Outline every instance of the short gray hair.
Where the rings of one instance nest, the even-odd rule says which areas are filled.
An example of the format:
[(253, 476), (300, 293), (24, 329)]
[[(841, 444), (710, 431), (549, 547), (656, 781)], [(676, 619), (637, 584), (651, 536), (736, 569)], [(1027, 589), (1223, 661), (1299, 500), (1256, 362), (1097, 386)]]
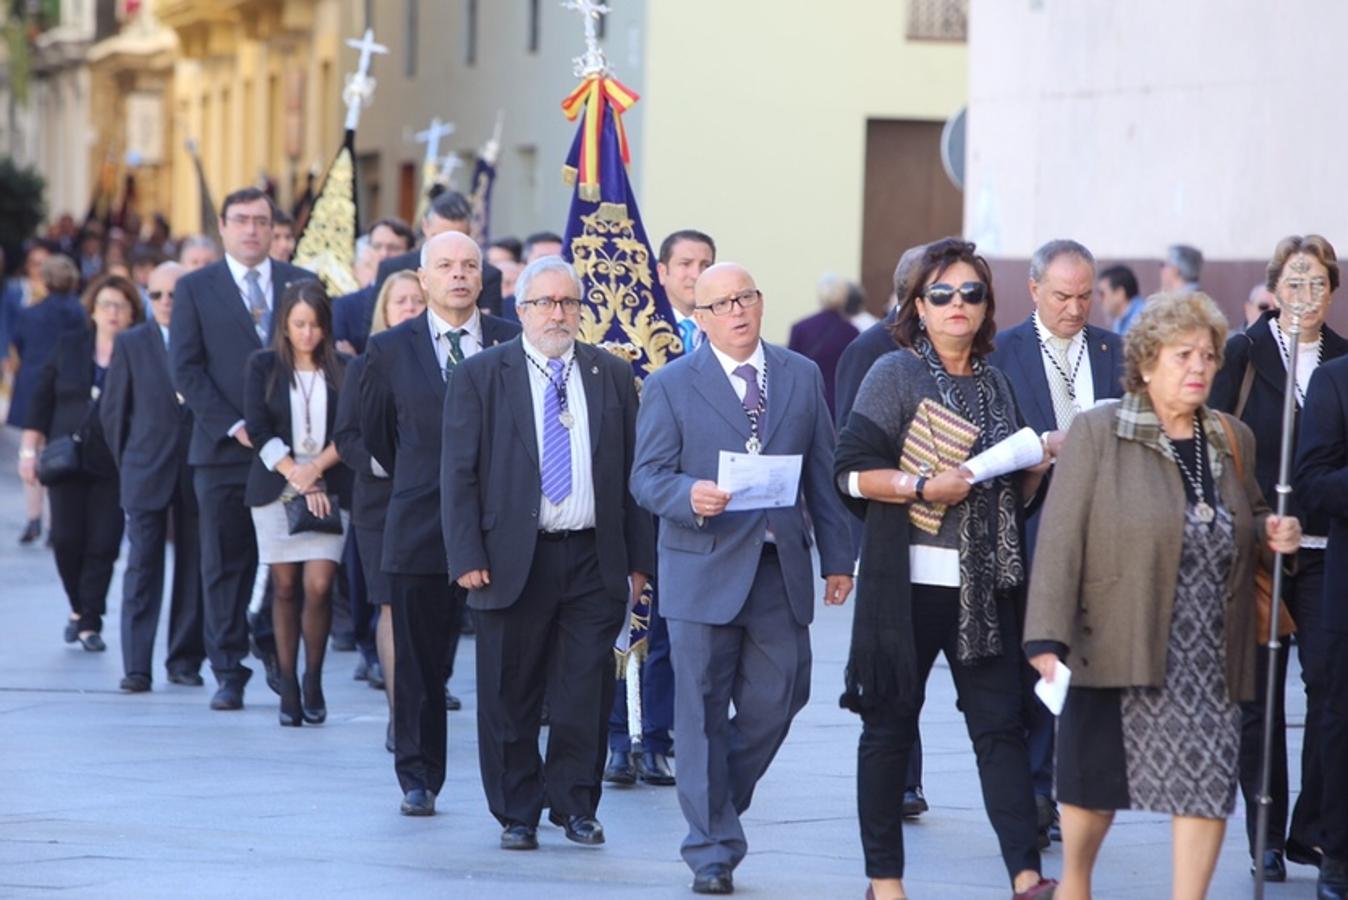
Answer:
[(1069, 255), (1079, 258), (1090, 265), (1093, 271), (1096, 267), (1096, 261), (1091, 251), (1079, 242), (1068, 239), (1056, 239), (1047, 242), (1036, 250), (1031, 260), (1029, 278), (1037, 284), (1041, 282), (1049, 266), (1059, 257)]
[(188, 249), (207, 249), (215, 256), (219, 258), (221, 254), (220, 248), (217, 242), (212, 238), (204, 234), (197, 234), (184, 239), (179, 249), (179, 259)]
[(1198, 248), (1188, 245), (1176, 244), (1170, 246), (1167, 251), (1167, 262), (1175, 268), (1182, 279), (1186, 282), (1195, 283), (1199, 280), (1203, 263), (1203, 254)]
[(516, 304), (529, 299), (528, 292), (532, 282), (537, 276), (547, 273), (561, 273), (567, 275), (576, 286), (577, 295), (582, 295), (584, 290), (582, 283), (574, 267), (561, 256), (544, 256), (536, 259), (526, 265), (516, 278), (515, 287)]

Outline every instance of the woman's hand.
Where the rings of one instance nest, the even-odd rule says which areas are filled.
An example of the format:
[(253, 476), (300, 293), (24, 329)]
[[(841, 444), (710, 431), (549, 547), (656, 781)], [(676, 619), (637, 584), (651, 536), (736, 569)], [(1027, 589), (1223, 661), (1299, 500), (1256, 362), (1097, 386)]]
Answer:
[(320, 491), (314, 491), (305, 494), (306, 504), (311, 514), (319, 518), (325, 518), (330, 514), (331, 508), (331, 503), (327, 493)]
[(1046, 683), (1053, 683), (1059, 661), (1058, 656), (1052, 652), (1044, 652), (1029, 659), (1029, 663), (1040, 675)]
[(311, 462), (292, 466), (287, 476), (288, 483), (299, 493), (308, 494), (322, 476), (321, 470)]
[(1269, 549), (1276, 553), (1287, 554), (1296, 553), (1299, 549), (1302, 535), (1300, 523), (1297, 518), (1289, 516), (1279, 517), (1271, 514), (1266, 521), (1266, 533)]
[(969, 481), (970, 473), (962, 467), (955, 467), (944, 471), (926, 481), (921, 495), (926, 502), (953, 505), (963, 501), (973, 488)]

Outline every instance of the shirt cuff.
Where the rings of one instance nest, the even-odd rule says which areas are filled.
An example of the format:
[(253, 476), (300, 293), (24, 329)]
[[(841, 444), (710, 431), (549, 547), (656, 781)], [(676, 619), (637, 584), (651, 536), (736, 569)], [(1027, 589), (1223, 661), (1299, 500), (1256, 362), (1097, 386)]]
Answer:
[(1060, 660), (1065, 660), (1068, 654), (1068, 648), (1066, 644), (1055, 640), (1047, 639), (1026, 641), (1024, 648), (1027, 659), (1049, 652), (1056, 654)]
[(228, 429), (227, 434), (231, 438), (235, 436), (237, 432), (245, 426), (245, 421), (241, 419), (237, 421)]
[(258, 452), (258, 457), (269, 471), (275, 471), (277, 464), (290, 453), (290, 448), (278, 437), (272, 437)]
[(847, 493), (854, 498), (865, 499), (861, 491), (859, 482), (860, 472), (853, 471), (848, 473), (846, 487)]
[(371, 457), (370, 462), (371, 473), (376, 477), (386, 479), (390, 477), (388, 473), (376, 458)]

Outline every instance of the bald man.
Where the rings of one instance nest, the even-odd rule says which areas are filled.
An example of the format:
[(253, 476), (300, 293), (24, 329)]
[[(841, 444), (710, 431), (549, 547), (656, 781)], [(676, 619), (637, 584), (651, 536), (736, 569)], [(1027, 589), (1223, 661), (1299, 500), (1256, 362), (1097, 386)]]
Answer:
[[(664, 615), (668, 621), (675, 681), (675, 731), (678, 743), (678, 798), (689, 827), (681, 853), (694, 874), (693, 891), (708, 894), (733, 893), (733, 871), (748, 849), (739, 817), (748, 809), (754, 790), (809, 695), (811, 656), (808, 627), (812, 620), (816, 587), (808, 547), (819, 545), (825, 604), (840, 605), (852, 590), (853, 555), (843, 508), (833, 483), (834, 433), (819, 368), (805, 357), (760, 340), (764, 298), (750, 273), (738, 264), (724, 263), (707, 268), (695, 283), (693, 313), (706, 339), (702, 346), (651, 375), (644, 384), (631, 486), (636, 501), (660, 519), (658, 573)], [(731, 496), (716, 484), (720, 452), (801, 457), (800, 487), (791, 506), (727, 511)]]
[(194, 416), (171, 384), (168, 349), (175, 286), (187, 268), (171, 261), (155, 267), (146, 284), (154, 319), (117, 336), (98, 410), (107, 441), (119, 469), (121, 502), (127, 518), (128, 562), (124, 578), (121, 625), (124, 676), (119, 687), (130, 693), (151, 691), (153, 647), (161, 608), (165, 575), (165, 551), (171, 523), (175, 550), (168, 633), (167, 676), (170, 683), (192, 686), (204, 684), (199, 671), (205, 656), (203, 632), (198, 510), (187, 456)]
[(404, 815), (433, 816), (436, 797), (444, 782), (447, 734), (445, 681), (450, 649), (458, 639), (464, 590), (449, 583), (440, 514), (441, 423), (448, 377), (456, 365), (485, 348), (507, 341), (519, 333), (519, 326), (481, 312), (476, 305), (482, 286), (482, 255), (477, 243), (463, 233), (448, 231), (431, 237), (421, 248), (418, 275), (428, 301), (426, 313), (371, 338), (366, 349), (366, 367), (360, 383), (362, 433), (370, 453), (393, 478), (382, 559), (362, 562), (381, 566), (391, 579), (395, 650), (394, 711), (395, 770), (404, 795), (401, 811)]

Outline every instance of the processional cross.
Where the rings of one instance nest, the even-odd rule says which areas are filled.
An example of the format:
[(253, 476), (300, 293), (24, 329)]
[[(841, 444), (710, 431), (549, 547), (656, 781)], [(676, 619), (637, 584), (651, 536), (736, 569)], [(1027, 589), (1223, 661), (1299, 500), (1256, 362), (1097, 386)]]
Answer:
[(566, 9), (578, 12), (583, 17), (585, 30), (586, 50), (583, 56), (573, 58), (575, 76), (580, 77), (605, 73), (607, 69), (607, 61), (599, 44), (598, 23), (601, 16), (609, 13), (611, 9), (600, 0), (568, 0), (561, 5)]
[(367, 29), (361, 39), (350, 39), (346, 41), (347, 46), (358, 50), (360, 54), (357, 70), (348, 76), (343, 91), (343, 99), (347, 108), (345, 126), (346, 130), (355, 130), (358, 124), (361, 108), (369, 104), (374, 92), (376, 81), (369, 73), (372, 56), (376, 54), (388, 54), (388, 48), (375, 42), (372, 29)]

